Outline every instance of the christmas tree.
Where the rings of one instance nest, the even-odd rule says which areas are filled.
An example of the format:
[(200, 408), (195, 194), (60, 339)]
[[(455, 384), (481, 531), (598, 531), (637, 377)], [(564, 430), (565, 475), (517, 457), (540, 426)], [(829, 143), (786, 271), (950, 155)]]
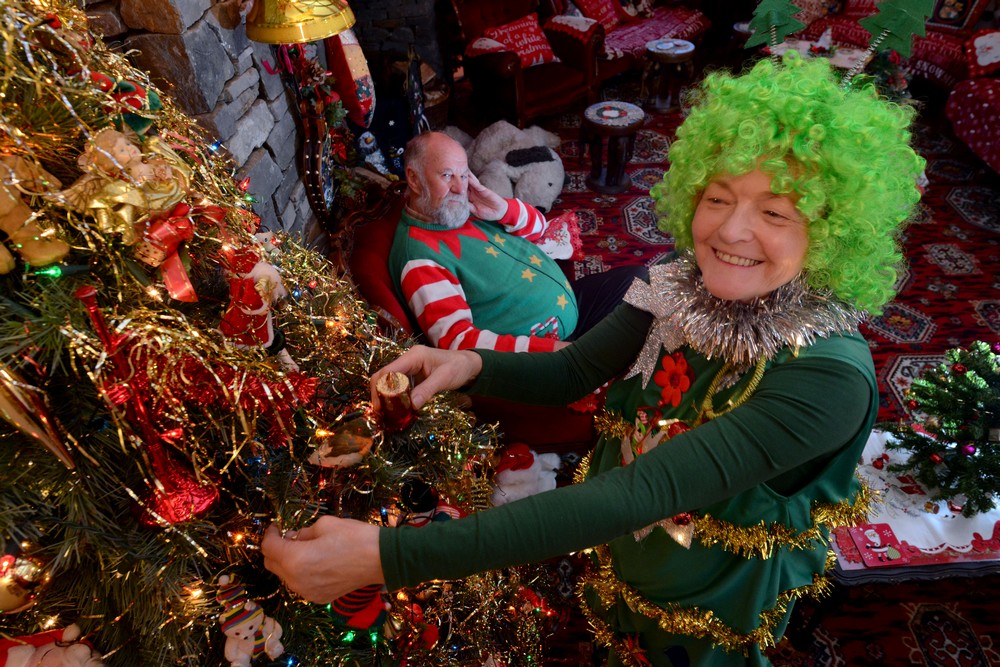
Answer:
[(967, 347), (948, 350), (946, 361), (927, 371), (914, 381), (908, 391), (908, 407), (921, 416), (916, 423), (891, 424), (884, 427), (896, 437), (886, 443), (889, 448), (910, 451), (907, 463), (893, 466), (893, 471), (910, 473), (929, 489), (933, 500), (947, 500), (962, 506), (962, 515), (967, 516), (992, 510), (997, 505), (997, 495), (1000, 491), (1000, 343), (990, 344), (978, 340)]
[[(146, 76), (89, 34), (84, 14), (67, 3), (4, 2), (0, 97), (0, 218), (6, 241), (0, 247), (0, 631), (0, 665), (24, 664), (31, 642), (89, 656), (78, 635), (94, 648), (88, 665), (345, 664), (533, 664), (548, 620), (539, 571), (521, 568), (394, 593), (363, 589), (328, 606), (309, 605), (290, 594), (263, 567), (256, 541), (271, 521), (293, 530), (328, 512), (390, 526), (446, 519), (486, 507), (497, 439), (492, 427), (477, 426), (453, 396), (438, 397), (418, 414), (372, 415), (367, 378), (408, 342), (383, 335), (374, 316), (323, 258), (283, 233), (261, 233), (245, 185), (233, 182), (234, 168), (218, 145), (151, 85)], [(226, 635), (256, 626), (248, 649)]]

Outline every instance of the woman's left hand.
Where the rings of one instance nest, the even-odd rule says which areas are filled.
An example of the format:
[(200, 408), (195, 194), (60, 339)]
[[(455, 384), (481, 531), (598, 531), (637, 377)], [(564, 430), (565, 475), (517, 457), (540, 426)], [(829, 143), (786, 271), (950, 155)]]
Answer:
[(265, 533), (261, 546), (265, 567), (279, 577), (289, 589), (310, 602), (325, 604), (367, 585), (385, 583), (381, 566), (379, 544), (379, 527), (360, 521), (323, 516), (310, 526), (283, 536), (275, 525), (271, 525)]

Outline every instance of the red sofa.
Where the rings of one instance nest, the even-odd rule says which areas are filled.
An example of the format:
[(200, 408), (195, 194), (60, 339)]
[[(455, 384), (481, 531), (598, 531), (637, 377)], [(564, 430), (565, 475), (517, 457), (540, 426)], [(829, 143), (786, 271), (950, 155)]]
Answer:
[[(670, 37), (687, 40), (698, 44), (712, 25), (708, 17), (696, 8), (673, 2), (651, 7), (640, 1), (635, 15), (629, 14), (618, 0), (582, 0), (574, 6), (585, 15), (589, 12), (591, 16), (577, 16), (566, 0), (542, 0), (538, 11), (548, 18), (559, 17), (555, 24), (557, 29), (583, 31), (604, 29), (603, 47), (596, 61), (596, 73), (594, 80), (597, 86), (613, 76), (644, 66), (645, 43), (663, 37)], [(594, 2), (612, 8), (600, 14), (594, 10)]]

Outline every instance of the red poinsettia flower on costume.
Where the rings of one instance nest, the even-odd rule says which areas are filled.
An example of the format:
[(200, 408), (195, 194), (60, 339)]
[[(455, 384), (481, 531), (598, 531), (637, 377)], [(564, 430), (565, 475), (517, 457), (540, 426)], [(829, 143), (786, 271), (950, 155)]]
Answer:
[(672, 355), (663, 357), (661, 362), (662, 368), (654, 374), (653, 379), (656, 385), (661, 387), (661, 405), (671, 404), (674, 408), (679, 405), (683, 394), (691, 387), (691, 378), (689, 374), (689, 370), (686, 360), (679, 351)]

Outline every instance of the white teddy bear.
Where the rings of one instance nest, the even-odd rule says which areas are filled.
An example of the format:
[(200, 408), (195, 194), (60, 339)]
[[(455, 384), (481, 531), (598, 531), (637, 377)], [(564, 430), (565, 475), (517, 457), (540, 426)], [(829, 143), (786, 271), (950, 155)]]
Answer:
[(550, 211), (555, 200), (561, 192), (565, 181), (565, 171), (561, 159), (554, 149), (559, 146), (560, 140), (558, 136), (537, 126), (533, 126), (522, 130), (506, 121), (499, 121), (484, 129), (467, 147), (469, 167), (483, 185), (505, 198), (515, 197), (534, 206), (543, 212)]

